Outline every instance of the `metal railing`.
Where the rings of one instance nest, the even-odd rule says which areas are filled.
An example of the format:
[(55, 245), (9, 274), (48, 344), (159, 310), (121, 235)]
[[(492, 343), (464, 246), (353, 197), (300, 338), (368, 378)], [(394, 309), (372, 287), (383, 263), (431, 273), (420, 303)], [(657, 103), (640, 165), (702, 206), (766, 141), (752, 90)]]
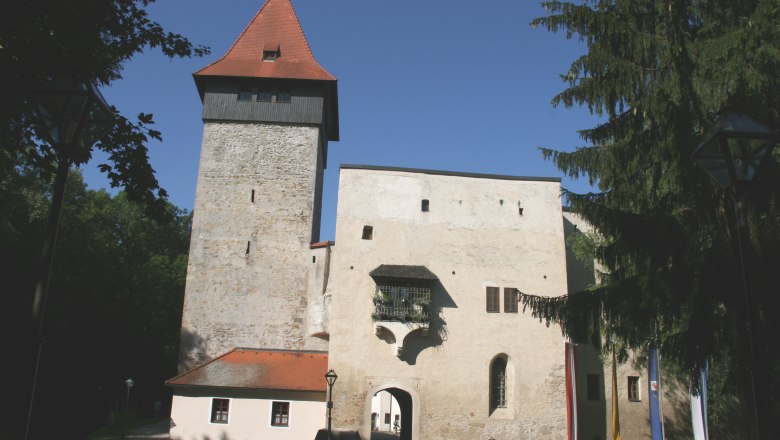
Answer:
[(377, 285), (375, 292), (374, 299), (375, 308), (372, 316), (375, 321), (394, 321), (422, 323), (431, 321), (431, 310), (430, 306), (431, 298), (431, 289), (426, 287), (398, 286), (394, 285)]

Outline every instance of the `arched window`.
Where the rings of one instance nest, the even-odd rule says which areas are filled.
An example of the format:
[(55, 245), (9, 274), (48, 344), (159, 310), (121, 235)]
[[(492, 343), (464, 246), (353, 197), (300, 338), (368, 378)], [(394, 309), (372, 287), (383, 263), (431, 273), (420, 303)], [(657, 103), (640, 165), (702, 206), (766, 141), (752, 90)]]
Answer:
[(506, 360), (502, 357), (497, 357), (492, 363), (490, 375), (490, 399), (491, 411), (497, 408), (503, 408), (507, 407), (507, 389)]

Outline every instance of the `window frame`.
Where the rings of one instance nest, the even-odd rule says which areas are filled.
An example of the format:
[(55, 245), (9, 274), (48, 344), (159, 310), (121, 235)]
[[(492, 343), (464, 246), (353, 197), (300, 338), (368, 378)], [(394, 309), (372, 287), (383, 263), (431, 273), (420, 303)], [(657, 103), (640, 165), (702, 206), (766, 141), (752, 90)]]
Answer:
[(507, 359), (500, 355), (491, 362), (490, 367), (489, 395), (491, 412), (501, 408), (508, 408), (508, 379), (507, 375), (508, 363)]
[(518, 313), (518, 297), (517, 295), (518, 289), (511, 287), (505, 287), (504, 290), (504, 313)]
[(627, 376), (627, 397), (629, 401), (634, 402), (641, 402), (641, 393), (640, 380), (641, 380), (639, 376)]
[(253, 102), (255, 98), (254, 88), (250, 86), (240, 86), (237, 95), (237, 101), (242, 102)]
[[(230, 413), (231, 399), (222, 397), (212, 397), (212, 399), (209, 411), (209, 424), (229, 424), (230, 418)], [(225, 402), (225, 409), (223, 410), (221, 406), (215, 411), (215, 405), (218, 401), (221, 402)], [(220, 413), (223, 412), (226, 414), (223, 421), (221, 417), (216, 417), (217, 413)]]
[[(272, 102), (273, 100), (273, 93), (271, 89), (267, 88), (258, 88), (256, 93), (255, 100), (257, 102)], [(263, 99), (260, 98), (262, 97)]]
[(291, 103), (291, 99), (292, 95), (289, 87), (278, 87), (276, 93), (276, 103), (282, 103), (287, 104)]
[[(277, 401), (273, 400), (275, 401), (271, 401), (270, 410), (270, 415), (269, 426), (276, 428), (290, 428), (290, 417), (291, 401)], [(280, 420), (284, 416), (286, 416), (286, 423), (276, 422), (276, 414), (277, 416), (276, 407), (278, 404), (280, 408), (286, 408), (286, 414), (280, 413)]]
[(500, 313), (500, 288), (496, 286), (486, 286), (486, 313)]

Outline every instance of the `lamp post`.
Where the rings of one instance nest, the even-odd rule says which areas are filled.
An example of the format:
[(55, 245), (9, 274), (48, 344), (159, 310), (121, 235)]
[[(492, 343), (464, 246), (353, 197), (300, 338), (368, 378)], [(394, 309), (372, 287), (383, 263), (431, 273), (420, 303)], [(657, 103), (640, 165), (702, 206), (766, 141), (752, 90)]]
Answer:
[(124, 439), (127, 419), (127, 416), (129, 412), (130, 394), (131, 390), (134, 386), (134, 382), (132, 378), (128, 378), (125, 382), (126, 387), (127, 391), (126, 400), (126, 407), (123, 416), (122, 427), (121, 432), (121, 436), (120, 438)]
[(328, 384), (328, 394), (327, 411), (328, 425), (327, 423), (328, 440), (331, 440), (332, 436), (331, 432), (331, 415), (333, 406), (332, 397), (332, 388), (338, 377), (334, 370), (330, 369), (325, 375), (325, 378)]
[(756, 370), (760, 365), (756, 358), (756, 350), (761, 351), (758, 335), (760, 329), (754, 328), (753, 307), (749, 286), (744, 254), (744, 246), (750, 242), (746, 237), (747, 225), (744, 207), (745, 196), (765, 159), (770, 156), (771, 152), (779, 138), (778, 133), (770, 130), (751, 118), (731, 110), (724, 110), (718, 114), (716, 123), (707, 133), (702, 141), (693, 152), (691, 156), (695, 163), (705, 170), (720, 187), (728, 192), (734, 202), (734, 211), (736, 219), (737, 237), (745, 312), (745, 325), (749, 346), (749, 370), (755, 428), (759, 440), (770, 438), (767, 429), (762, 407), (763, 399), (759, 399), (757, 393), (764, 393), (756, 384)]
[(31, 423), (44, 340), (44, 313), (58, 228), (66, 181), (70, 165), (74, 159), (85, 160), (93, 144), (114, 124), (111, 110), (95, 85), (91, 82), (85, 82), (70, 78), (52, 81), (39, 89), (33, 94), (32, 99), (41, 129), (37, 133), (54, 148), (57, 158), (57, 168), (50, 212), (38, 267), (32, 314), (33, 323), (37, 325), (37, 333), (38, 345), (24, 438), (29, 439)]

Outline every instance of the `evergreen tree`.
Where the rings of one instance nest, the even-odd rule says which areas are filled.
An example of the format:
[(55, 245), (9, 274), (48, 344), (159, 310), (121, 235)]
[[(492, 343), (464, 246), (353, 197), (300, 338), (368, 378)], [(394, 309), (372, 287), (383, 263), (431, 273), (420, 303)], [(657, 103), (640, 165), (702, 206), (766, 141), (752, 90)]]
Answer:
[[(560, 324), (566, 335), (600, 345), (603, 339), (625, 357), (629, 349), (642, 354), (651, 343), (659, 342), (665, 359), (693, 375), (707, 358), (718, 372), (711, 394), (717, 411), (718, 399), (734, 393), (749, 402), (748, 345), (744, 329), (746, 320), (732, 202), (689, 157), (718, 110), (731, 107), (776, 130), (780, 125), (780, 0), (584, 0), (580, 2), (544, 1), (548, 15), (534, 20), (531, 24), (578, 38), (587, 44), (587, 52), (573, 62), (562, 78), (568, 86), (553, 99), (553, 105), (584, 106), (605, 119), (599, 126), (579, 131), (585, 145), (567, 152), (542, 147), (543, 155), (553, 161), (561, 171), (574, 178), (587, 177), (598, 191), (582, 195), (563, 191), (572, 209), (595, 227), (599, 236), (590, 242), (593, 254), (604, 267), (600, 284), (585, 291), (554, 299), (525, 294), (521, 300), (537, 317)], [(777, 149), (746, 199), (751, 254), (746, 256), (751, 290), (759, 318), (753, 329), (765, 337), (758, 357), (776, 373), (780, 368), (778, 344), (768, 336), (777, 337), (780, 320), (775, 298), (780, 282), (780, 175)], [(777, 374), (766, 375), (768, 382), (756, 384), (771, 392), (771, 400), (762, 406), (779, 415)]]

